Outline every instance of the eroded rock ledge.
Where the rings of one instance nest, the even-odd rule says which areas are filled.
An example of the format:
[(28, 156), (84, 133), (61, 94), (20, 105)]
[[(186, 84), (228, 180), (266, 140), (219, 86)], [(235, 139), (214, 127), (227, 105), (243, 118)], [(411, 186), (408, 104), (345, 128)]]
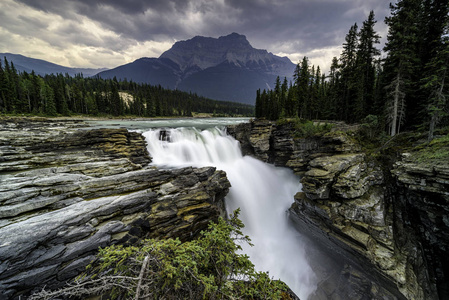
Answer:
[(312, 299), (445, 299), (448, 295), (448, 265), (447, 250), (449, 246), (448, 195), (449, 186), (448, 165), (430, 166), (416, 163), (410, 155), (406, 155), (396, 163), (393, 170), (366, 155), (350, 134), (340, 131), (309, 138), (294, 138), (293, 128), (288, 124), (280, 125), (267, 121), (255, 121), (249, 124), (244, 124), (229, 128), (229, 132), (239, 140), (245, 153), (275, 165), (289, 167), (302, 177), (303, 192), (295, 195), (295, 201), (290, 210), (292, 219), (298, 224), (298, 228), (331, 257), (337, 257), (336, 261), (324, 263), (341, 270), (338, 274), (321, 270), (323, 279)]
[(148, 165), (151, 161), (143, 137), (137, 133), (129, 132), (125, 129), (78, 129), (82, 124), (67, 122), (29, 122), (19, 123), (12, 121), (0, 123), (0, 299), (14, 299), (40, 288), (57, 288), (80, 273), (96, 254), (98, 248), (117, 243), (132, 243), (141, 238), (158, 237), (178, 237), (185, 241), (207, 227), (208, 222), (224, 214), (223, 200), (230, 186), (225, 173), (214, 168), (186, 168), (174, 170), (159, 170)]

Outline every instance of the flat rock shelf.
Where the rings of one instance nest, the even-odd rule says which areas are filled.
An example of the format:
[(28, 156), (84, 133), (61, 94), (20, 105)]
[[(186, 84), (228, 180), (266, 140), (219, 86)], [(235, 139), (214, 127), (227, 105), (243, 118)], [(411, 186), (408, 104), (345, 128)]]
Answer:
[(223, 200), (230, 186), (225, 173), (212, 167), (196, 168), (188, 167), (174, 170), (162, 170), (149, 165), (151, 161), (143, 135), (123, 129), (88, 129), (82, 121), (53, 121), (42, 119), (29, 120), (16, 118), (0, 120), (0, 299), (18, 299), (44, 287), (51, 289), (60, 287), (81, 273), (95, 256), (99, 248), (114, 244), (132, 244), (138, 239), (156, 237), (178, 237), (182, 240), (190, 239), (207, 227), (208, 223), (225, 214)]

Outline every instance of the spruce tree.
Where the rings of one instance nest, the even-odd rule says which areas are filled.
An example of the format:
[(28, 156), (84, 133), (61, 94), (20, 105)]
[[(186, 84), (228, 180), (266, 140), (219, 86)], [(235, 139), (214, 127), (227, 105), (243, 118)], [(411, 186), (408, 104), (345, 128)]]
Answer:
[(443, 43), (439, 46), (435, 56), (433, 58), (426, 66), (427, 72), (427, 76), (422, 81), (423, 83), (423, 87), (428, 93), (429, 102), (427, 108), (429, 119), (429, 130), (428, 137), (429, 141), (433, 139), (435, 129), (441, 119), (445, 116), (447, 116), (448, 100), (448, 78), (449, 74), (448, 70), (449, 62), (449, 39), (447, 36), (443, 38)]
[(6, 94), (7, 90), (6, 77), (2, 64), (1, 59), (0, 60), (0, 112), (5, 113), (6, 111)]
[(340, 57), (341, 79), (341, 99), (339, 104), (342, 109), (342, 115), (344, 121), (351, 122), (355, 121), (354, 114), (354, 106), (353, 99), (355, 99), (357, 94), (356, 58), (358, 43), (358, 27), (356, 22), (350, 29), (347, 35), (346, 35), (342, 53)]
[(337, 57), (333, 57), (328, 78), (327, 96), (325, 99), (323, 106), (323, 117), (328, 120), (331, 119), (336, 120), (338, 116), (342, 116), (342, 107), (338, 104), (340, 104), (341, 97), (340, 90), (341, 86), (340, 81), (340, 66)]
[(375, 32), (374, 28), (376, 21), (374, 18), (374, 12), (371, 11), (366, 21), (364, 21), (358, 37), (359, 42), (358, 44), (356, 56), (356, 66), (357, 94), (355, 100), (354, 108), (355, 120), (359, 121), (372, 111), (371, 105), (374, 99), (375, 71), (374, 61), (376, 56), (380, 55), (380, 51), (374, 45), (379, 43), (380, 36)]
[(297, 103), (296, 95), (297, 97), (296, 87), (292, 85), (291, 81), (289, 87), (287, 94), (287, 98), (285, 108), (287, 118), (288, 117), (295, 117), (297, 114), (297, 112), (298, 110), (296, 105)]
[(255, 110), (255, 116), (256, 118), (260, 118), (263, 117), (262, 110), (263, 112), (263, 106), (260, 91), (260, 89), (259, 88), (256, 92)]
[(287, 105), (288, 87), (288, 81), (286, 77), (284, 77), (284, 80), (281, 86), (281, 91), (279, 104), (280, 106), (280, 117), (286, 117), (287, 115)]
[(433, 139), (434, 131), (442, 118), (447, 115), (447, 108), (448, 103), (447, 98), (447, 75), (448, 77), (447, 69), (449, 62), (449, 2), (438, 0), (427, 0), (423, 2), (422, 25), (420, 32), (420, 57), (423, 67), (425, 75), (421, 82), (421, 86), (419, 95), (428, 100), (423, 109), (425, 111), (423, 123), (429, 126), (429, 140)]
[(309, 112), (309, 106), (308, 108), (310, 96), (309, 85), (311, 76), (308, 58), (304, 57), (300, 65), (297, 66), (297, 70), (299, 67), (299, 72), (295, 77), (295, 81), (297, 96), (297, 106), (298, 110), (297, 115), (301, 118), (306, 118)]
[(390, 130), (390, 135), (393, 136), (399, 132), (401, 124), (405, 121), (406, 113), (406, 107), (408, 111), (409, 125), (415, 124), (415, 120), (417, 109), (420, 105), (419, 100), (413, 97), (413, 91), (417, 92), (414, 84), (413, 75), (419, 67), (420, 62), (417, 51), (418, 25), (420, 4), (420, 0), (401, 0), (394, 4), (390, 4), (391, 11), (391, 16), (386, 18), (386, 23), (389, 27), (387, 42), (384, 49), (387, 53), (384, 70), (385, 70), (385, 79), (388, 83), (386, 87), (387, 91), (386, 115)]

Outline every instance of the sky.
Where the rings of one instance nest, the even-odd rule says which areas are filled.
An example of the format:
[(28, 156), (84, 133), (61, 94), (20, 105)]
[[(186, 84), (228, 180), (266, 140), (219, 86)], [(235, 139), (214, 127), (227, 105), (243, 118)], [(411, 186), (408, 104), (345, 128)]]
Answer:
[(177, 41), (190, 39), (197, 35), (217, 38), (235, 32), (245, 35), (254, 48), (266, 50), (280, 56), (287, 56), (295, 65), (306, 55), (312, 64), (320, 66), (323, 71), (327, 71), (334, 56), (339, 57), (345, 37), (352, 24), (357, 23), (360, 28), (370, 11), (374, 11), (377, 22), (375, 29), (382, 37), (380, 50), (388, 31), (383, 19), (390, 13), (389, 4), (392, 0), (191, 0), (0, 0), (0, 53), (7, 52), (45, 60), (68, 67), (99, 68), (111, 68), (131, 62), (142, 57), (158, 57)]

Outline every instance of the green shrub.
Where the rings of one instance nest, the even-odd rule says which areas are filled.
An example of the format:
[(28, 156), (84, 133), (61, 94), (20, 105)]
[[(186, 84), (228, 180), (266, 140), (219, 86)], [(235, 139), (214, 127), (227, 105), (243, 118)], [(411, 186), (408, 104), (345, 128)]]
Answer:
[(295, 137), (300, 138), (306, 138), (330, 132), (333, 126), (334, 125), (326, 123), (324, 124), (316, 123), (312, 121), (306, 120), (302, 120), (296, 119), (295, 122)]
[(182, 243), (177, 239), (156, 240), (152, 239), (142, 241), (139, 245), (125, 247), (121, 246), (111, 246), (100, 250), (97, 258), (88, 268), (87, 275), (82, 276), (71, 286), (55, 292), (42, 291), (32, 299), (49, 299), (58, 295), (73, 296), (84, 296), (99, 295), (108, 293), (111, 298), (115, 299), (119, 298), (134, 299), (144, 298), (148, 299), (290, 299), (286, 292), (287, 287), (283, 282), (270, 279), (266, 272), (256, 272), (247, 255), (236, 253), (242, 249), (239, 243), (243, 242), (250, 243), (249, 237), (242, 234), (241, 229), (244, 225), (238, 218), (239, 209), (226, 221), (221, 218), (218, 223), (209, 225), (209, 230), (201, 233), (201, 237), (196, 240)]

